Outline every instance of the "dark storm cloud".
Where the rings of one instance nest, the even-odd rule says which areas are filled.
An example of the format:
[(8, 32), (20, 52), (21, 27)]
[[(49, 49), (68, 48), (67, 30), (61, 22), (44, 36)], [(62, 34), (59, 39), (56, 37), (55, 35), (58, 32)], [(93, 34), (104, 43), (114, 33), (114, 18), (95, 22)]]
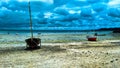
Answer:
[[(110, 24), (115, 23), (115, 25), (113, 26), (117, 26), (120, 22), (120, 7), (119, 0), (41, 0), (39, 1), (31, 1), (31, 5), (32, 13), (33, 22), (34, 26), (38, 26), (45, 27), (49, 26), (54, 27), (71, 27), (75, 27), (84, 26), (84, 28), (88, 28), (88, 26), (92, 24), (96, 24), (96, 28), (106, 27), (104, 26), (105, 24), (107, 28), (108, 27), (114, 27)], [(21, 25), (27, 26), (24, 24), (28, 24), (29, 22), (28, 6), (28, 2), (23, 0), (10, 0), (6, 1), (2, 0), (0, 3), (0, 21), (2, 24), (7, 23), (10, 25), (10, 23), (17, 24), (23, 26)], [(51, 3), (48, 3), (49, 2)]]

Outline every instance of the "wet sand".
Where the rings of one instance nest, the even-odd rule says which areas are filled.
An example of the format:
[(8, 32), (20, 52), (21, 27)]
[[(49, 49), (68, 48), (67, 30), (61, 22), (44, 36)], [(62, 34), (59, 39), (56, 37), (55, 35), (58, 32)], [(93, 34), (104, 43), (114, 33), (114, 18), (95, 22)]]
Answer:
[[(103, 36), (98, 37), (98, 41), (94, 42), (87, 41), (85, 38), (86, 35), (73, 34), (71, 35), (48, 34), (43, 34), (42, 36), (36, 35), (36, 37), (41, 37), (42, 41), (42, 48), (37, 50), (28, 51), (24, 50), (26, 45), (26, 44), (24, 41), (25, 39), (29, 37), (30, 36), (24, 35), (8, 35), (6, 34), (2, 35), (1, 33), (0, 38), (0, 68), (119, 68), (120, 66), (120, 45), (119, 34), (118, 34)], [(63, 38), (68, 38), (63, 40)]]

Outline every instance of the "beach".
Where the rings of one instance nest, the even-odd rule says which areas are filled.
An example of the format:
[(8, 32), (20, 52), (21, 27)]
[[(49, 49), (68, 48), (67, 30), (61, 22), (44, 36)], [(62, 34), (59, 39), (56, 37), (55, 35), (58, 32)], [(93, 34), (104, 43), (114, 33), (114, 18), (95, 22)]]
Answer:
[[(120, 66), (120, 36), (119, 38), (120, 34), (118, 33), (114, 33), (114, 34), (110, 32), (106, 32), (104, 36), (97, 36), (97, 41), (87, 41), (86, 36), (88, 33), (84, 32), (86, 33), (40, 33), (36, 33), (35, 32), (34, 37), (41, 38), (42, 42), (42, 46), (41, 49), (34, 50), (30, 50), (28, 51), (24, 50), (26, 47), (25, 39), (30, 38), (30, 34), (22, 33), (22, 34), (20, 33), (0, 34), (0, 68), (119, 68)], [(91, 32), (90, 34), (92, 34)]]

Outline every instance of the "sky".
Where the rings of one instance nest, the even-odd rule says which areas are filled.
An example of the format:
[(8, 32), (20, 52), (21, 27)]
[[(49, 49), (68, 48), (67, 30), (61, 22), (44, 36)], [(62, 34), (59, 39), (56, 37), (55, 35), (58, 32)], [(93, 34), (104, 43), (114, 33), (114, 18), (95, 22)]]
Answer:
[(31, 5), (32, 14), (33, 28), (36, 29), (66, 29), (64, 30), (73, 29), (85, 30), (92, 29), (109, 28), (111, 28), (120, 27), (120, 0), (6, 0), (0, 0), (0, 29), (9, 29), (14, 28), (21, 29), (29, 29), (29, 17), (28, 6), (28, 2), (30, 1)]

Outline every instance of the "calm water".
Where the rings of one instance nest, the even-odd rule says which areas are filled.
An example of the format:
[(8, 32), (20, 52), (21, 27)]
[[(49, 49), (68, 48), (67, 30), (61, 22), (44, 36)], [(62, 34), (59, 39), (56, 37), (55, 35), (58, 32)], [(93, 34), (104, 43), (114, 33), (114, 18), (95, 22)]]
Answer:
[[(41, 30), (43, 31), (33, 31), (34, 34), (47, 34), (45, 33), (49, 34), (47, 33), (52, 34), (57, 33), (62, 34), (66, 33), (64, 34), (78, 34), (76, 33), (81, 34), (88, 34), (91, 33), (89, 34), (94, 33), (96, 32), (100, 34), (105, 34), (112, 33), (112, 31), (87, 31), (73, 30), (58, 30), (60, 31), (54, 30), (47, 30), (49, 31), (45, 30), (46, 31)], [(30, 34), (30, 31), (20, 30), (18, 31), (14, 30), (10, 30), (6, 31), (2, 30), (1, 29), (0, 34)]]
[[(86, 37), (87, 33), (88, 34), (92, 35), (96, 32), (99, 34), (106, 34), (106, 36), (98, 36), (98, 40), (102, 40), (113, 39), (115, 38), (112, 36), (112, 31), (92, 31), (93, 32), (89, 31), (88, 32), (86, 31), (70, 31), (72, 32), (68, 31), (59, 31), (61, 32), (57, 31), (50, 31), (52, 32), (48, 31), (42, 31), (44, 32), (40, 31), (34, 31), (34, 37), (41, 38), (42, 40), (42, 42), (46, 42), (50, 43), (55, 42), (73, 42), (86, 41), (87, 40)], [(13, 42), (13, 41), (20, 42), (24, 42), (24, 40), (31, 37), (31, 35), (30, 31), (21, 31), (23, 30), (18, 31), (14, 31), (10, 30), (12, 31), (0, 31), (1, 39), (0, 37), (0, 42), (6, 41), (4, 42), (8, 41)]]

